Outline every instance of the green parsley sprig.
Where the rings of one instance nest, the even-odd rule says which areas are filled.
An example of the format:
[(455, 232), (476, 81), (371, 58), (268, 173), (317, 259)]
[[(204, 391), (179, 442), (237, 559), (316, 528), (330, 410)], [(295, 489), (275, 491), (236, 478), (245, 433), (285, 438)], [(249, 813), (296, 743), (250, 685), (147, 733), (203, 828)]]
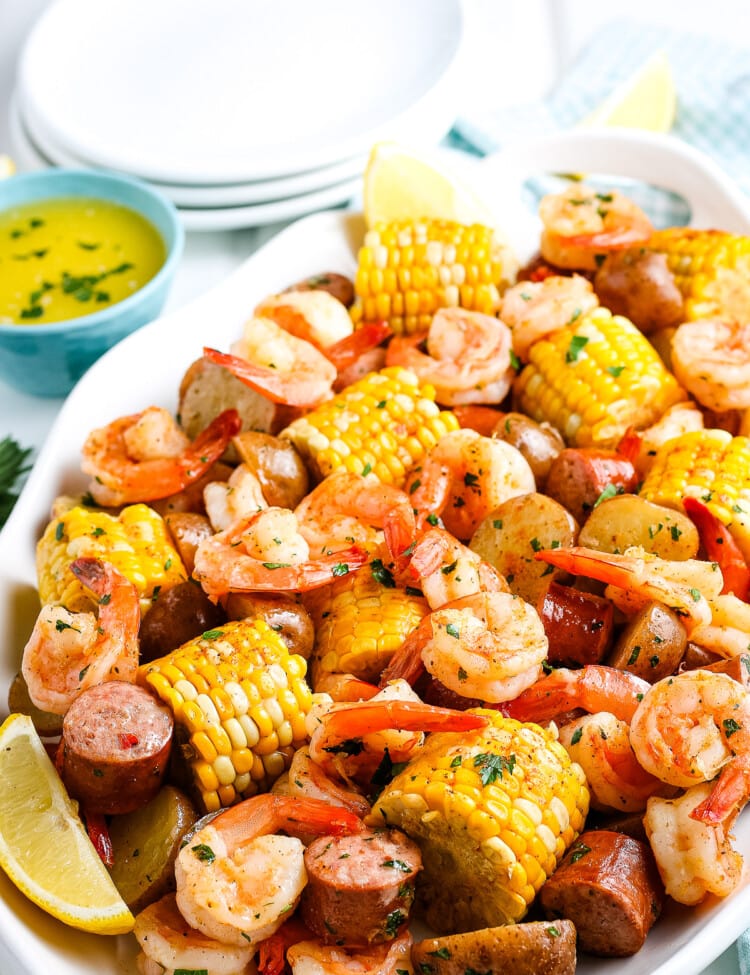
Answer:
[(32, 452), (32, 448), (24, 448), (10, 436), (7, 436), (0, 441), (0, 528), (5, 523), (18, 497), (16, 486), (19, 478), (29, 470), (32, 465), (25, 463)]

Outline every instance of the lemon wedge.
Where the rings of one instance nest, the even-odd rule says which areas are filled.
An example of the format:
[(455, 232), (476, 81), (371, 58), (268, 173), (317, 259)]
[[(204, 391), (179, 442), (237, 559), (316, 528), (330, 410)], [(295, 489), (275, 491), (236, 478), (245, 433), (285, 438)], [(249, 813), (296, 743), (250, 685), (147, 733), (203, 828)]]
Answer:
[(379, 142), (372, 147), (364, 175), (363, 199), (365, 220), (368, 228), (381, 221), (404, 220), (427, 218), (450, 220), (462, 223), (493, 223), (492, 213), (479, 197), (455, 175), (447, 170), (432, 156), (392, 142)]
[(89, 838), (78, 814), (76, 805), (69, 797), (29, 717), (21, 714), (11, 714), (0, 728), (0, 864), (14, 884), (37, 905), (68, 925), (99, 934), (119, 934), (132, 930), (134, 918), (115, 886)]
[(674, 79), (670, 64), (664, 52), (656, 52), (628, 79), (612, 91), (597, 109), (578, 123), (584, 127), (618, 126), (636, 128), (656, 132), (668, 132), (674, 123), (677, 101)]
[(8, 155), (0, 154), (0, 179), (6, 178), (12, 175), (16, 172), (16, 168), (14, 162)]

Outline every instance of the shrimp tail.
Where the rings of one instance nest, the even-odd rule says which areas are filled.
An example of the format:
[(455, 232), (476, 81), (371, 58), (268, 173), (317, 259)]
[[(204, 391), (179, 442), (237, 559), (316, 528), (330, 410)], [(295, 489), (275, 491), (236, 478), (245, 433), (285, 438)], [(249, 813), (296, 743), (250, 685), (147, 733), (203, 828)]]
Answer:
[(286, 954), (289, 948), (298, 943), (312, 939), (313, 935), (304, 923), (296, 915), (288, 920), (272, 935), (258, 945), (258, 952), (257, 967), (259, 975), (282, 975), (286, 967)]
[(736, 761), (732, 761), (723, 768), (709, 796), (696, 806), (690, 813), (691, 818), (712, 826), (726, 825), (729, 820), (734, 817), (744, 805), (750, 795), (750, 773)]
[(425, 667), (420, 653), (432, 635), (432, 626), (429, 615), (413, 630), (409, 633), (402, 644), (394, 653), (381, 674), (379, 683), (381, 688), (385, 688), (389, 682), (398, 679), (406, 680), (412, 688), (425, 672)]
[(534, 553), (534, 558), (562, 569), (574, 575), (583, 575), (625, 589), (631, 588), (634, 581), (634, 573), (633, 564), (635, 560), (614, 554), (595, 551), (578, 546), (568, 548), (544, 549)]
[(428, 458), (422, 463), (418, 478), (412, 478), (411, 483), (407, 486), (416, 518), (417, 532), (422, 533), (428, 524), (434, 524), (436, 520), (447, 504), (450, 496), (452, 477), (450, 469), (447, 465)]
[(216, 461), (222, 456), (232, 438), (240, 432), (242, 425), (241, 417), (236, 409), (227, 409), (215, 417), (211, 422), (196, 438), (180, 460), (186, 484), (198, 478)]
[(108, 567), (99, 559), (95, 557), (80, 557), (71, 563), (69, 567), (71, 571), (79, 580), (85, 588), (98, 598), (105, 596), (111, 590), (112, 566)]
[(732, 593), (742, 600), (747, 601), (750, 594), (750, 569), (730, 530), (700, 500), (686, 496), (683, 500), (684, 510), (696, 527), (702, 544), (709, 559), (719, 565), (724, 581), (722, 593)]
[(376, 347), (392, 334), (389, 325), (384, 321), (365, 323), (350, 335), (321, 350), (339, 373), (352, 365), (366, 352)]
[(293, 836), (326, 835), (346, 835), (361, 831), (364, 827), (358, 816), (348, 810), (314, 798), (262, 794), (245, 800), (221, 812), (211, 823), (218, 829), (229, 850), (235, 850), (260, 836), (273, 834), (282, 830)]
[(272, 369), (252, 363), (245, 359), (204, 346), (203, 354), (206, 359), (225, 368), (246, 385), (273, 402), (290, 406), (305, 408), (318, 405), (321, 401), (320, 383), (309, 383), (297, 376), (292, 383), (285, 375)]
[(639, 456), (643, 441), (642, 437), (632, 425), (625, 432), (616, 447), (617, 454), (628, 460), (635, 466), (637, 460)]
[[(394, 729), (409, 731), (452, 731), (459, 732), (476, 730), (487, 726), (487, 719), (481, 715), (428, 705), (420, 701), (380, 700), (344, 706), (328, 713), (325, 719), (327, 739), (347, 742), (370, 733)], [(333, 752), (344, 750), (335, 744), (322, 750)]]

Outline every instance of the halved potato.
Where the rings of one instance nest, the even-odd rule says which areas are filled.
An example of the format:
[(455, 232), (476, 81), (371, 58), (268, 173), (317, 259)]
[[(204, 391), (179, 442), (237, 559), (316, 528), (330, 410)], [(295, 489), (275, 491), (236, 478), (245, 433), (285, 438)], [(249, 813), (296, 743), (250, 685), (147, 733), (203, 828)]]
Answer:
[(647, 551), (663, 559), (680, 561), (696, 557), (699, 547), (699, 535), (691, 520), (681, 512), (657, 505), (631, 493), (612, 497), (596, 506), (581, 530), (578, 541), (579, 545), (611, 553), (621, 553), (630, 546), (640, 546)]

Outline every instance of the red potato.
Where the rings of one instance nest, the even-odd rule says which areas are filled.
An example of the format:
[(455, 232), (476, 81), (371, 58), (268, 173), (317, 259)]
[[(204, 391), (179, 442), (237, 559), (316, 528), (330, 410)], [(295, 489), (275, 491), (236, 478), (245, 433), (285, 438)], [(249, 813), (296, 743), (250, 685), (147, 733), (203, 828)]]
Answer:
[(139, 634), (140, 656), (138, 661), (142, 664), (150, 662), (173, 651), (202, 633), (220, 626), (226, 621), (227, 615), (221, 607), (213, 604), (195, 581), (188, 580), (161, 593), (148, 612), (142, 619)]
[(684, 304), (682, 295), (668, 266), (666, 255), (648, 251), (642, 247), (618, 252), (610, 252), (594, 276), (593, 286), (601, 304), (615, 314), (624, 315), (646, 334), (665, 328), (677, 325), (684, 320)]
[(287, 287), (284, 292), (320, 290), (326, 291), (348, 308), (353, 304), (355, 295), (354, 284), (352, 280), (344, 275), (334, 272), (325, 271), (310, 276)]

